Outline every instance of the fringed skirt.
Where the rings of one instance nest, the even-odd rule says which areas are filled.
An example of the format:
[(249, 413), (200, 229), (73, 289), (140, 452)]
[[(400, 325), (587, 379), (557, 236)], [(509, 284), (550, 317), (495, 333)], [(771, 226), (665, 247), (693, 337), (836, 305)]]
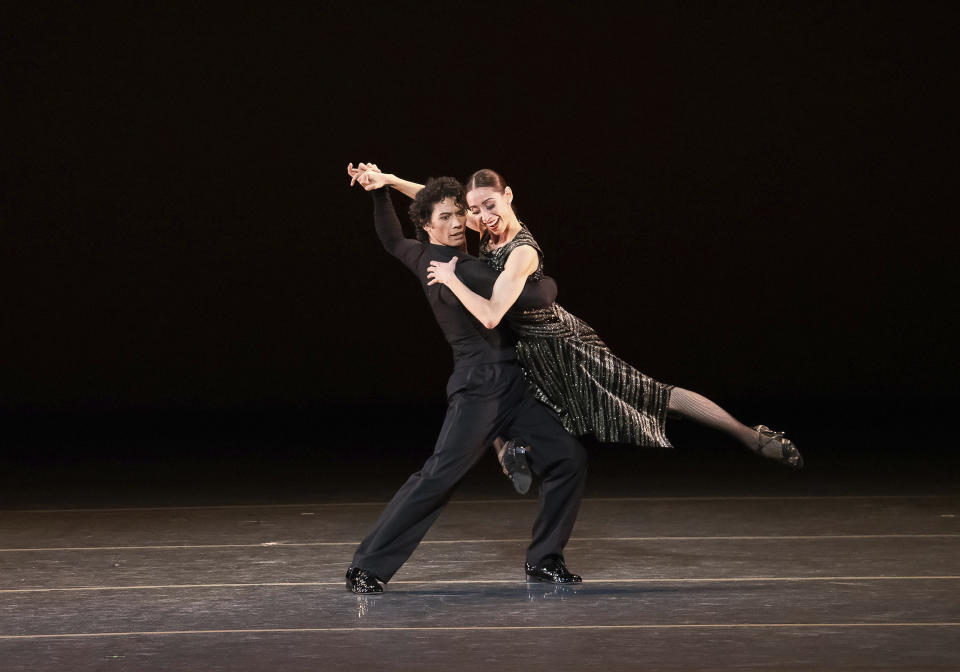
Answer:
[(508, 320), (519, 338), (516, 350), (525, 375), (536, 397), (557, 412), (565, 428), (574, 435), (593, 434), (601, 442), (630, 443), (644, 447), (673, 448), (664, 432), (671, 387), (650, 378), (614, 355), (590, 326), (554, 303), (547, 308), (511, 313)]

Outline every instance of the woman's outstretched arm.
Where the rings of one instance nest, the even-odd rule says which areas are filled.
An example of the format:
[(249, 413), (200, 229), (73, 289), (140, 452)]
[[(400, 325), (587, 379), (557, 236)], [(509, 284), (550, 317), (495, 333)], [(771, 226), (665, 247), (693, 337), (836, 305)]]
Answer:
[(486, 299), (470, 290), (454, 273), (457, 257), (446, 263), (431, 261), (427, 275), (429, 280), (428, 285), (439, 283), (446, 285), (474, 317), (489, 329), (495, 328), (520, 295), (529, 275), (537, 270), (539, 258), (535, 249), (527, 245), (521, 245), (510, 253), (503, 271), (497, 279), (490, 299)]
[[(359, 162), (357, 168), (353, 168), (352, 163), (348, 164), (347, 171), (351, 179), (351, 186), (357, 181), (365, 190), (369, 191), (386, 186), (391, 187), (412, 199), (416, 197), (417, 193), (423, 189), (424, 185), (402, 179), (393, 174), (382, 173), (376, 164)], [(479, 218), (468, 212), (466, 223), (467, 227), (475, 231), (480, 231)]]

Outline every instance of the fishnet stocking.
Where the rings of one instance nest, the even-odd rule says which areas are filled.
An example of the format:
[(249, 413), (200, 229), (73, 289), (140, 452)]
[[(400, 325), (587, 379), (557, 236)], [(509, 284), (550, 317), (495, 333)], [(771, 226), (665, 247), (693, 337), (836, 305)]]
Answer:
[[(674, 387), (671, 391), (668, 409), (678, 414), (682, 417), (693, 420), (724, 432), (734, 437), (750, 449), (756, 452), (759, 446), (759, 439), (757, 431), (741, 423), (726, 411), (708, 398), (683, 388)], [(763, 454), (768, 457), (778, 457), (780, 453), (778, 444), (769, 444)]]

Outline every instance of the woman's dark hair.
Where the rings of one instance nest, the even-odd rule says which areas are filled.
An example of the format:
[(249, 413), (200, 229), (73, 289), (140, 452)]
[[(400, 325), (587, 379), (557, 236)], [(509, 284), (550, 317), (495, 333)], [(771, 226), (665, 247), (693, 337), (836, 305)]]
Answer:
[(480, 169), (471, 175), (466, 184), (465, 189), (465, 193), (481, 187), (490, 187), (501, 193), (505, 191), (507, 185), (501, 175), (490, 169)]
[[(489, 187), (502, 194), (505, 192), (507, 186), (502, 176), (495, 171), (490, 169), (480, 169), (471, 175), (466, 184), (464, 191), (465, 194), (475, 189), (485, 187)], [(516, 215), (516, 207), (511, 204), (514, 212)]]
[(452, 198), (457, 208), (462, 210), (466, 208), (465, 192), (463, 186), (453, 177), (428, 178), (425, 187), (419, 191), (410, 205), (408, 214), (416, 229), (418, 240), (425, 241), (429, 239), (428, 235), (422, 227), (429, 224), (435, 205), (441, 202), (446, 198)]

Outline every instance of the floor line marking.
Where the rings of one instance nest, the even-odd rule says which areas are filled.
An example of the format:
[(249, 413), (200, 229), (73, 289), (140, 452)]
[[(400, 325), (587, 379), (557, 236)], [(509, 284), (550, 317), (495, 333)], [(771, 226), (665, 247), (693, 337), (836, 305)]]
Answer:
[[(905, 539), (960, 539), (960, 533), (939, 533), (935, 534), (869, 534), (847, 535), (740, 535), (714, 536), (657, 536), (635, 537), (572, 537), (568, 543), (606, 541), (615, 542), (712, 541), (783, 541)], [(308, 547), (358, 546), (362, 540), (347, 541), (305, 542), (263, 542), (240, 544), (135, 545), (123, 546), (0, 548), (0, 553), (90, 551), (163, 550)], [(501, 538), (491, 539), (423, 540), (420, 545), (440, 545), (494, 543), (528, 543), (530, 538)]]
[[(593, 579), (577, 586), (599, 584), (705, 583), (809, 582), (856, 581), (862, 582), (879, 581), (945, 581), (960, 580), (960, 575), (934, 575), (930, 576), (881, 576), (777, 577), (721, 577), (679, 578), (659, 577), (624, 579)], [(220, 588), (301, 587), (345, 586), (344, 580), (336, 581), (232, 583), (106, 586), (87, 586), (73, 587), (0, 589), (0, 595), (5, 594), (69, 592), (91, 592)], [(389, 585), (500, 585), (527, 584), (525, 579), (452, 580), (392, 580)], [(549, 586), (554, 584), (541, 584)]]
[[(960, 498), (959, 494), (862, 495), (726, 496), (689, 496), (613, 497), (585, 497), (582, 502), (677, 502), (736, 501), (805, 500), (941, 499)], [(354, 506), (385, 506), (389, 501), (379, 501), (297, 503), (200, 505), (192, 506), (117, 507), (113, 508), (92, 508), (0, 509), (0, 513), (30, 513), (34, 514), (55, 513), (134, 512), (193, 510), (225, 510), (234, 509), (343, 507)], [(452, 500), (446, 505), (524, 504), (533, 506), (538, 502), (534, 498), (517, 498), (508, 499), (474, 499)]]
[(587, 630), (642, 630), (665, 629), (726, 629), (771, 628), (785, 629), (798, 628), (886, 628), (959, 627), (960, 622), (894, 622), (884, 623), (862, 622), (832, 623), (734, 623), (652, 624), (507, 626), (427, 626), (290, 628), (228, 629), (118, 632), (15, 635), (0, 635), (0, 640), (17, 640), (141, 636), (193, 635), (212, 634), (266, 634), (376, 632), (418, 632), (485, 631)]

